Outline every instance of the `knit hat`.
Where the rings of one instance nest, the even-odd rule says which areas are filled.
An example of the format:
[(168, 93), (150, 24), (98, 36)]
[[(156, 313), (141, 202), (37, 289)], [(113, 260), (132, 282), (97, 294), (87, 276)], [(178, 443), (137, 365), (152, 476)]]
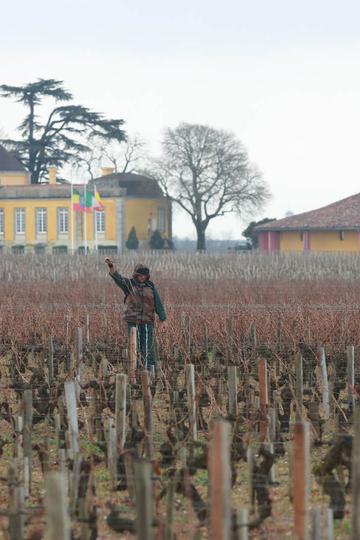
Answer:
[(142, 264), (137, 264), (135, 267), (134, 271), (133, 276), (135, 279), (138, 275), (142, 275), (147, 277), (147, 281), (150, 277), (150, 271), (148, 267)]

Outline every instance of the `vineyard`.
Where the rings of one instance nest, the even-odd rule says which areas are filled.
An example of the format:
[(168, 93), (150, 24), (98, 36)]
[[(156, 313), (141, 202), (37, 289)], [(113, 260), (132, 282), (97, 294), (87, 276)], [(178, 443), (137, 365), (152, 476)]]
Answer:
[(136, 340), (122, 320), (123, 295), (108, 276), (102, 257), (94, 255), (68, 257), (62, 256), (1, 255), (0, 263), (0, 538), (12, 540), (84, 540), (128, 538), (170, 540), (189, 539), (359, 539), (360, 533), (360, 417), (357, 408), (360, 384), (360, 257), (353, 255), (266, 255), (245, 253), (233, 255), (146, 253), (123, 256), (114, 261), (121, 274), (130, 275), (136, 262), (148, 264), (169, 315), (165, 327), (156, 329), (157, 371), (146, 372), (137, 361)]

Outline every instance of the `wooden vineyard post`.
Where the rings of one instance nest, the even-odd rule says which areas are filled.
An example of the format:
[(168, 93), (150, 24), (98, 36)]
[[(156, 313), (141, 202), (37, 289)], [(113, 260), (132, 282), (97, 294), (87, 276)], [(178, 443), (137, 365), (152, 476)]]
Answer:
[(65, 397), (67, 410), (67, 414), (70, 427), (71, 435), (71, 448), (73, 453), (76, 454), (79, 452), (79, 436), (78, 421), (76, 401), (76, 396), (75, 381), (68, 381), (64, 383), (65, 393)]
[(265, 441), (268, 436), (268, 429), (269, 423), (267, 414), (268, 412), (268, 380), (267, 363), (266, 359), (261, 358), (258, 363), (259, 392), (260, 404), (260, 435), (261, 441)]
[(165, 527), (164, 540), (174, 540), (173, 525), (174, 512), (175, 492), (175, 487), (176, 478), (174, 479), (170, 479), (167, 488), (166, 512), (166, 520)]
[(126, 436), (126, 400), (127, 378), (127, 374), (117, 374), (116, 377), (115, 404), (115, 418), (116, 440), (117, 446), (122, 449), (124, 447)]
[(354, 414), (354, 432), (352, 452), (351, 484), (352, 488), (352, 527), (351, 540), (357, 540), (360, 538), (360, 510), (359, 512), (360, 504), (360, 408), (357, 407)]
[(108, 462), (108, 467), (110, 474), (110, 480), (112, 489), (116, 491), (117, 483), (117, 450), (116, 429), (113, 424), (113, 419), (109, 417), (108, 428), (108, 448), (107, 446), (108, 454), (107, 458)]
[(226, 321), (226, 327), (227, 341), (226, 360), (228, 366), (232, 360), (233, 354), (233, 321), (231, 318), (227, 318)]
[(326, 512), (326, 525), (327, 533), (326, 540), (334, 540), (334, 519), (333, 510), (332, 508), (328, 508)]
[(89, 344), (90, 342), (90, 317), (88, 313), (86, 315), (86, 343)]
[(24, 540), (25, 515), (24, 514), (24, 489), (22, 486), (18, 486), (18, 469), (15, 463), (14, 465), (9, 465), (8, 474), (9, 498), (8, 496), (9, 506), (8, 514), (9, 518), (9, 536), (10, 540)]
[(63, 474), (56, 472), (51, 472), (46, 477), (46, 491), (45, 502), (47, 521), (48, 536), (49, 540), (70, 540), (70, 521), (67, 508), (66, 485), (65, 477)]
[(130, 327), (129, 344), (129, 377), (131, 384), (136, 383), (136, 378), (137, 356), (137, 342), (136, 327)]
[(196, 411), (195, 388), (195, 372), (193, 363), (186, 366), (186, 377), (187, 387), (188, 407), (189, 412), (190, 432), (192, 440), (197, 440), (197, 426)]
[(237, 380), (237, 366), (228, 366), (227, 370), (228, 380), (228, 403), (229, 417), (236, 418), (238, 413), (237, 392), (238, 381)]
[(23, 458), (23, 435), (22, 437), (23, 431), (23, 417), (21, 416), (16, 416), (15, 419), (15, 423), (16, 445), (16, 456), (19, 460)]
[(295, 362), (296, 394), (296, 420), (300, 422), (302, 418), (303, 404), (303, 360), (301, 354), (298, 353), (295, 358)]
[(152, 483), (151, 477), (152, 473), (152, 467), (151, 463), (142, 461), (135, 463), (135, 479), (136, 501), (136, 536), (137, 540), (149, 540), (153, 539), (152, 530), (153, 510)]
[(248, 531), (249, 517), (249, 513), (247, 508), (240, 508), (238, 513), (237, 520), (238, 532), (237, 536), (237, 540), (248, 540)]
[(143, 399), (144, 411), (144, 427), (146, 446), (146, 455), (148, 459), (152, 459), (152, 399), (150, 385), (150, 375), (148, 370), (146, 370), (141, 372), (141, 379)]
[(211, 440), (209, 458), (209, 486), (210, 492), (209, 496), (210, 504), (210, 526), (209, 537), (213, 540), (230, 540), (231, 536), (231, 499), (230, 501), (231, 485), (230, 452), (230, 444), (231, 426), (229, 422), (220, 419), (214, 421)]
[(79, 366), (82, 361), (83, 355), (83, 330), (81, 326), (77, 327), (76, 340), (76, 371), (78, 370)]
[(350, 414), (354, 411), (355, 405), (355, 401), (354, 386), (355, 380), (354, 357), (354, 346), (350, 345), (347, 348), (347, 375), (348, 397), (348, 402)]
[(49, 339), (48, 365), (48, 382), (50, 389), (51, 387), (53, 382), (54, 376), (54, 349), (53, 340), (51, 336)]
[(28, 458), (30, 475), (29, 482), (29, 490), (31, 490), (31, 481), (32, 459), (32, 397), (32, 390), (24, 390), (24, 394), (23, 433), (24, 457)]
[(311, 540), (321, 540), (321, 509), (318, 507), (314, 507), (311, 514), (312, 519), (311, 534)]
[(310, 446), (309, 441), (309, 426), (308, 422), (296, 422), (294, 429), (293, 454), (293, 490), (294, 528), (294, 540), (308, 540), (308, 498), (310, 489), (310, 485), (309, 474), (310, 476), (309, 463), (310, 460), (309, 453)]
[(325, 420), (328, 420), (330, 415), (329, 396), (329, 390), (328, 379), (325, 350), (324, 347), (319, 347), (320, 367), (321, 371), (322, 387), (322, 398), (324, 417)]

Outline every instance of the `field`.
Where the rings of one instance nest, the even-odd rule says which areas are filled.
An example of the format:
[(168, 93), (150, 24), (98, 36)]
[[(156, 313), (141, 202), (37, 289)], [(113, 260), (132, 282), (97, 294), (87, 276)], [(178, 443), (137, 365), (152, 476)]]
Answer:
[(360, 257), (353, 255), (284, 255), (236, 254), (227, 255), (135, 253), (114, 260), (120, 272), (130, 276), (136, 261), (148, 264), (165, 304), (168, 318), (165, 328), (157, 328), (157, 371), (153, 375), (136, 368), (134, 344), (122, 319), (123, 295), (108, 276), (102, 258), (94, 255), (67, 257), (54, 256), (2, 255), (0, 259), (0, 539), (67, 539), (71, 536), (82, 540), (126, 538), (197, 539), (355, 538), (360, 529), (352, 512), (352, 504), (359, 505), (359, 435), (353, 431), (360, 378)]

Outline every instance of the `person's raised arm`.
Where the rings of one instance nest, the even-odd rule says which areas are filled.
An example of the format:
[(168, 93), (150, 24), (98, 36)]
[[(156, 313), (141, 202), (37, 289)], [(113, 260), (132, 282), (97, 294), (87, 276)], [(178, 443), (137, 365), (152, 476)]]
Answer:
[(105, 263), (107, 264), (109, 271), (109, 272), (111, 275), (114, 274), (115, 270), (115, 267), (113, 261), (108, 257), (105, 258)]
[(122, 276), (121, 275), (115, 268), (115, 266), (112, 260), (108, 257), (105, 258), (105, 263), (107, 264), (109, 271), (110, 276), (112, 277), (118, 287), (120, 287), (126, 295), (128, 295), (130, 291), (131, 287), (131, 284), (129, 279)]

